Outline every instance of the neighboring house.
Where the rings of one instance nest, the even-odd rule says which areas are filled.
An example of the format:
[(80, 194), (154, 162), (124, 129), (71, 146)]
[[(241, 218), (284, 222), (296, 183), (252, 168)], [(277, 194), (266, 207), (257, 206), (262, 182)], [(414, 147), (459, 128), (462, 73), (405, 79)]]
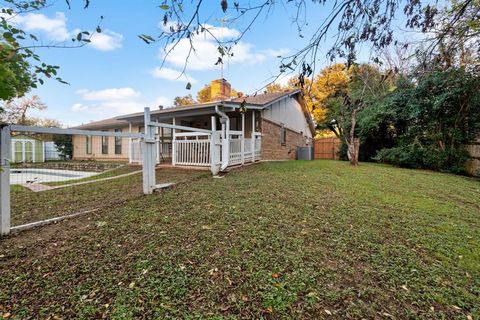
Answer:
[(45, 162), (45, 150), (44, 141), (30, 136), (24, 135), (16, 135), (12, 136), (11, 143), (12, 150), (11, 151), (11, 160), (13, 163), (32, 162)]
[[(272, 160), (295, 159), (297, 147), (310, 145), (315, 133), (314, 124), (304, 102), (301, 90), (292, 90), (276, 93), (260, 94), (253, 96), (230, 99), (231, 85), (224, 79), (211, 81), (211, 90), (212, 102), (155, 110), (151, 111), (151, 118), (153, 122), (165, 123), (194, 128), (189, 131), (176, 129), (158, 128), (156, 132), (157, 148), (157, 162), (171, 161), (173, 165), (210, 166), (210, 134), (204, 132), (191, 132), (197, 129), (211, 130), (215, 128), (215, 132), (220, 133), (222, 141), (222, 158), (228, 157), (228, 166), (261, 159)], [(141, 161), (141, 143), (134, 139), (109, 137), (73, 136), (73, 160), (113, 160), (135, 162)], [(77, 126), (76, 129), (115, 131), (120, 132), (144, 132), (144, 113), (135, 113)]]

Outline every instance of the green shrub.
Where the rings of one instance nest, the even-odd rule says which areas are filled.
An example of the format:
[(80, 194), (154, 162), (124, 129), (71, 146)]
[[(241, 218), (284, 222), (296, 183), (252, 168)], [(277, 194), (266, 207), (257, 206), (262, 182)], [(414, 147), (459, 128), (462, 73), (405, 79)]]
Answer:
[(433, 146), (424, 147), (418, 144), (410, 144), (386, 149), (379, 150), (375, 159), (380, 162), (389, 163), (403, 167), (420, 169), (420, 168), (452, 173), (459, 174), (467, 174), (465, 167), (465, 163), (469, 157), (467, 152), (461, 149), (457, 149), (453, 148), (449, 149), (443, 149)]

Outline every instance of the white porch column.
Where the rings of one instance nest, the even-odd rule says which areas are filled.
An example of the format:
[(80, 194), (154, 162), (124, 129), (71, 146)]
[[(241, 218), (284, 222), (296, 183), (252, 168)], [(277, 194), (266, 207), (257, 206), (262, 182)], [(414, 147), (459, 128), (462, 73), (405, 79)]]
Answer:
[[(160, 136), (159, 131), (160, 131), (158, 127), (155, 127), (155, 136), (156, 134), (155, 141), (156, 141), (155, 144), (156, 160), (156, 164), (160, 164)], [(158, 119), (157, 119), (155, 121), (158, 125)]]
[(218, 133), (216, 129), (216, 116), (212, 116), (211, 119), (211, 131), (212, 129), (210, 144), (210, 163), (212, 175), (218, 175), (218, 174), (220, 170), (220, 154), (218, 151), (219, 137)]
[(223, 162), (222, 167), (224, 168), (228, 167), (230, 158), (230, 121), (229, 117), (226, 121), (225, 140), (225, 145), (224, 143), (225, 151), (225, 157), (222, 162)]
[(241, 146), (241, 162), (243, 166), (245, 162), (245, 114), (243, 113), (241, 113), (242, 119), (242, 129)]
[(255, 162), (255, 110), (252, 110), (252, 124), (251, 141), (252, 158), (252, 162)]
[(10, 162), (11, 158), (10, 154), (11, 150), (11, 134), (9, 126), (6, 126), (1, 129), (0, 134), (0, 235), (4, 235), (9, 234), (10, 230), (10, 219), (11, 215), (10, 208)]
[[(129, 144), (129, 163), (132, 163), (133, 161), (133, 151), (132, 142), (132, 138), (128, 138)], [(129, 124), (129, 133), (132, 133), (132, 125), (130, 121)]]
[[(176, 138), (176, 129), (172, 129), (172, 166), (175, 166), (176, 164), (176, 159), (177, 155), (176, 154), (176, 142), (175, 144)], [(176, 125), (176, 121), (175, 117), (173, 117), (172, 122), (173, 125)]]

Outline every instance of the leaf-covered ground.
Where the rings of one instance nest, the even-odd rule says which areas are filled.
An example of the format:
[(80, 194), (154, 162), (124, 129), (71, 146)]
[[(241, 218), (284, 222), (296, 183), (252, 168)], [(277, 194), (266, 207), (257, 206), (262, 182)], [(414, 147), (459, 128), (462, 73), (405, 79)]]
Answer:
[(257, 319), (379, 318), (476, 319), (480, 316), (480, 181), (464, 177), (366, 164), (354, 169), (342, 162), (325, 161), (297, 162), (265, 163), (229, 173), (222, 180), (203, 175), (154, 196), (139, 196), (89, 215), (23, 233), (0, 240), (0, 311), (12, 318), (45, 318), (50, 317), (87, 319), (104, 317), (118, 319), (141, 318), (222, 319), (252, 318)]
[[(117, 179), (105, 181), (94, 181), (94, 180), (137, 171), (142, 168), (137, 166), (125, 166), (95, 176), (84, 179), (80, 179), (75, 182), (91, 181), (91, 183), (72, 186), (40, 192), (34, 192), (24, 187), (17, 185), (12, 186), (11, 199), (11, 217), (13, 226), (39, 221), (46, 219), (75, 213), (85, 211), (109, 208), (113, 206), (118, 206), (131, 199), (137, 198), (143, 194), (142, 177), (141, 171), (140, 173)], [(194, 179), (199, 176), (208, 176), (208, 172), (179, 169), (157, 169), (156, 179), (158, 183), (162, 183), (171, 182), (178, 183)], [(71, 179), (68, 183), (72, 183)]]

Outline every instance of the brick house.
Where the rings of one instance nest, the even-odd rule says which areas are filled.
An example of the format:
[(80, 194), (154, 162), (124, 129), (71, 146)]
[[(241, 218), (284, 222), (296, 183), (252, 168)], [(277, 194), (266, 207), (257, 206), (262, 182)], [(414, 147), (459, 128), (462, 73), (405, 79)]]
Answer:
[[(203, 166), (210, 166), (210, 151), (208, 143), (211, 134), (218, 133), (222, 144), (222, 159), (223, 167), (258, 160), (277, 160), (296, 159), (296, 147), (311, 145), (315, 132), (315, 127), (300, 90), (291, 90), (275, 93), (268, 93), (245, 97), (231, 98), (231, 85), (224, 79), (211, 81), (212, 102), (154, 110), (150, 112), (152, 121), (180, 126), (175, 129), (158, 128), (155, 134), (157, 145), (157, 162), (170, 162), (174, 165)], [(135, 162), (141, 161), (141, 143), (132, 139), (104, 137), (73, 136), (73, 160), (113, 160)], [(80, 129), (125, 132), (143, 132), (143, 113), (134, 113), (82, 125), (75, 128)], [(186, 131), (178, 128), (182, 127), (191, 129)]]

